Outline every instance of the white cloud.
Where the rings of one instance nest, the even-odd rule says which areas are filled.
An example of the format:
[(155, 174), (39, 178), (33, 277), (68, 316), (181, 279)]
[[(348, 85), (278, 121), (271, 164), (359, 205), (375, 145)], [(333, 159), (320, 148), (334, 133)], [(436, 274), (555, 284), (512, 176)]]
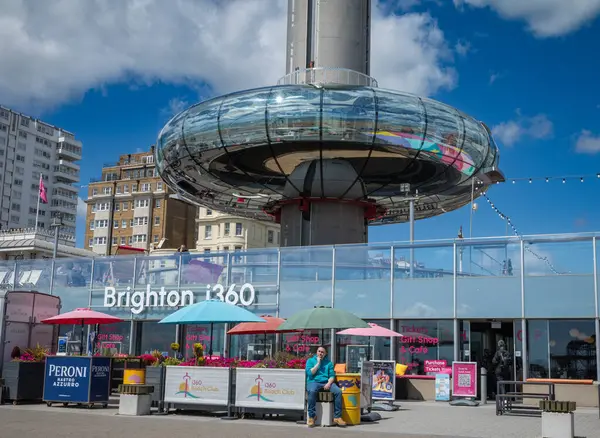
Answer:
[(561, 0), (454, 0), (454, 4), (458, 7), (465, 5), (477, 8), (490, 8), (504, 18), (510, 20), (517, 20), (526, 22), (530, 31), (535, 35), (542, 38), (562, 36), (578, 30), (583, 26), (590, 23), (600, 15), (600, 0), (573, 0), (569, 1)]
[(85, 218), (87, 214), (87, 205), (84, 200), (80, 197), (78, 197), (77, 208), (77, 217), (80, 217)]
[(492, 127), (492, 132), (495, 139), (505, 146), (511, 146), (523, 139), (530, 139), (534, 140), (545, 139), (551, 137), (553, 133), (553, 124), (546, 115), (541, 114), (531, 117), (520, 117), (515, 120), (504, 122)]
[(472, 48), (471, 44), (467, 41), (460, 41), (455, 44), (455, 50), (458, 55), (462, 56), (466, 56), (472, 49)]
[(583, 130), (577, 139), (576, 144), (576, 152), (583, 154), (596, 155), (594, 154), (600, 153), (600, 135), (594, 135), (591, 131), (587, 130)]
[(501, 73), (493, 72), (495, 73), (491, 73), (489, 80), (489, 84), (491, 85), (495, 83), (497, 80), (501, 79), (504, 75)]
[(179, 113), (191, 105), (187, 100), (185, 100), (178, 98), (173, 98), (169, 100), (167, 106), (162, 110), (167, 117), (171, 117)]
[[(13, 0), (4, 4), (0, 16), (0, 41), (11, 41), (0, 46), (0, 102), (22, 108), (46, 108), (79, 98), (89, 89), (102, 89), (107, 84), (123, 82), (153, 83), (158, 81), (182, 84), (208, 84), (215, 94), (275, 83), (284, 73), (287, 0), (233, 0), (226, 2), (211, 0), (180, 0), (173, 2), (158, 0), (123, 0), (116, 2), (68, 0), (53, 1)], [(455, 86), (456, 74), (448, 65), (451, 60), (451, 52), (437, 23), (427, 14), (384, 15), (384, 7), (376, 3), (373, 13), (372, 73), (383, 86), (430, 96), (441, 88)]]

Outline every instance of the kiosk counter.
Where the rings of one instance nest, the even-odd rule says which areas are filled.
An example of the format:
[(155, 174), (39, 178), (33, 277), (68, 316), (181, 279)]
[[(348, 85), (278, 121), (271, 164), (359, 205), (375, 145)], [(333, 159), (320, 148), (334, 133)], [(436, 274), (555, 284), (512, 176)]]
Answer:
[(88, 405), (90, 408), (96, 404), (106, 408), (108, 404), (110, 394), (111, 372), (111, 359), (107, 357), (61, 356), (47, 356), (46, 361), (43, 396), (43, 400), (49, 407), (54, 403), (61, 403), (66, 406), (71, 403)]

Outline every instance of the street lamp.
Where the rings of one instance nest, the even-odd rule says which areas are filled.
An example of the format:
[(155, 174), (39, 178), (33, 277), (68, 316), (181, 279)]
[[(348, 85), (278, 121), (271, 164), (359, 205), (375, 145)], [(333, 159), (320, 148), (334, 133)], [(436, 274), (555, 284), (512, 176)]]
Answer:
[(58, 213), (57, 213), (55, 217), (52, 219), (52, 223), (50, 225), (51, 228), (54, 228), (54, 239), (53, 254), (53, 258), (54, 260), (57, 256), (58, 247), (59, 243), (59, 233), (60, 229), (64, 224), (62, 220), (62, 214)]

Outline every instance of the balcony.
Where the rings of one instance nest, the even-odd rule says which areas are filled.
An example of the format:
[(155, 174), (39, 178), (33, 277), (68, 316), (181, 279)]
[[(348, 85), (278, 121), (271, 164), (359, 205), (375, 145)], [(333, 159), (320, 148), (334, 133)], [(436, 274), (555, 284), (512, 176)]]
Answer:
[(57, 144), (56, 151), (59, 158), (63, 159), (73, 160), (77, 161), (82, 159), (82, 151), (81, 146), (77, 146), (70, 143), (66, 142), (64, 138), (60, 138)]
[(53, 190), (52, 197), (53, 200), (59, 200), (63, 202), (70, 203), (77, 203), (77, 195), (73, 194), (70, 196), (62, 192)]
[(57, 189), (61, 189), (69, 191), (74, 193), (78, 193), (78, 188), (73, 186), (73, 185), (63, 182), (58, 181), (54, 180), (53, 187)]
[(61, 201), (60, 203), (54, 204), (51, 207), (51, 211), (54, 212), (58, 212), (66, 214), (72, 214), (76, 212), (77, 210), (77, 205), (64, 202)]
[(59, 165), (67, 167), (78, 172), (80, 171), (80, 166), (72, 161), (60, 159), (59, 161)]
[(54, 176), (62, 179), (69, 182), (74, 183), (79, 182), (79, 172), (69, 168), (63, 165), (55, 166), (54, 172)]

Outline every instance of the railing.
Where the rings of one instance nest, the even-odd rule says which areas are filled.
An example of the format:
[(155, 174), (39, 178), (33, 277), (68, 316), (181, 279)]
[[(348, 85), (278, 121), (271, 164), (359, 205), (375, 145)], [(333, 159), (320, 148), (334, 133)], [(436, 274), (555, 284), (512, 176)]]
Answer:
[[(34, 238), (45, 237), (49, 238), (53, 240), (55, 235), (53, 230), (48, 230), (41, 228), (36, 229), (34, 228), (14, 228), (6, 230), (0, 230), (0, 241), (13, 240), (22, 240), (24, 235), (32, 234), (35, 235)], [(75, 236), (71, 235), (72, 234), (59, 233), (59, 240), (75, 242)], [(41, 240), (47, 240), (46, 238)]]
[(278, 85), (290, 85), (305, 84), (316, 85), (320, 84), (324, 85), (331, 84), (372, 87), (378, 87), (378, 82), (373, 78), (365, 74), (352, 70), (344, 68), (317, 67), (297, 70), (286, 75), (278, 80)]

